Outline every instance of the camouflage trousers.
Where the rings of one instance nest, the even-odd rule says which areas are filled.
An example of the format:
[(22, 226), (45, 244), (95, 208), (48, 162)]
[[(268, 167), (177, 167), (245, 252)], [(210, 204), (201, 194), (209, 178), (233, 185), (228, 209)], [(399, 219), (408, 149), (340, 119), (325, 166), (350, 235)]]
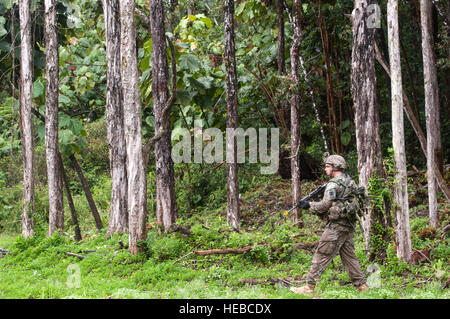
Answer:
[(355, 255), (353, 239), (354, 234), (354, 230), (338, 224), (330, 223), (332, 224), (327, 225), (321, 237), (317, 248), (313, 257), (311, 268), (306, 280), (307, 283), (315, 285), (320, 276), (335, 257), (339, 254), (343, 264), (353, 284), (357, 287), (365, 283), (366, 281), (358, 260)]

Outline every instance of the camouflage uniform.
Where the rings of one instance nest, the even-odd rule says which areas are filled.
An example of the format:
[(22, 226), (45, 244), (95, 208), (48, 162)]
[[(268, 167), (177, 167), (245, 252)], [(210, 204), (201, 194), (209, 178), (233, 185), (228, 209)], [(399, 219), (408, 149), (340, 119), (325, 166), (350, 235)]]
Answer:
[(313, 258), (311, 268), (306, 280), (308, 284), (315, 285), (317, 280), (334, 258), (336, 255), (340, 254), (342, 262), (354, 285), (357, 287), (365, 283), (366, 281), (361, 269), (359, 262), (355, 256), (353, 238), (355, 230), (355, 224), (348, 219), (341, 211), (343, 203), (336, 199), (345, 197), (348, 188), (357, 185), (347, 174), (343, 173), (331, 179), (327, 185), (324, 194), (323, 200), (319, 202), (310, 202), (310, 207), (311, 211), (327, 221), (326, 227), (321, 237)]

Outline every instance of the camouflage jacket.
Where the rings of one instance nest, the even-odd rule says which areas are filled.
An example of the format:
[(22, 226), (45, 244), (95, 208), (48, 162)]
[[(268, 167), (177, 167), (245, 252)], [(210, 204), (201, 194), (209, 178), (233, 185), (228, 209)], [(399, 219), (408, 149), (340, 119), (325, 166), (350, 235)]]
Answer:
[(355, 228), (354, 224), (350, 222), (342, 212), (343, 204), (339, 199), (345, 197), (348, 189), (353, 186), (356, 187), (356, 184), (352, 178), (347, 174), (343, 173), (331, 179), (327, 184), (322, 201), (318, 202), (310, 202), (310, 206), (311, 212), (318, 215), (329, 223), (334, 223), (353, 228)]

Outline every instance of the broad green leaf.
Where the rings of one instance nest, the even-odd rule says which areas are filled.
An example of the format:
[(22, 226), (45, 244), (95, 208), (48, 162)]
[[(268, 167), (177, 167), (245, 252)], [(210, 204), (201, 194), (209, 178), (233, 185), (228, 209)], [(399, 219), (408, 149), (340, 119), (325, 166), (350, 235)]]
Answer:
[(145, 51), (147, 54), (151, 52), (152, 50), (152, 38), (149, 39), (149, 40), (145, 42), (143, 46), (145, 50)]
[(71, 119), (68, 124), (67, 126), (69, 130), (71, 130), (74, 135), (79, 135), (83, 129), (83, 127), (81, 121), (77, 119)]
[(214, 79), (213, 78), (209, 76), (207, 76), (203, 77), (197, 78), (197, 81), (201, 83), (206, 89), (210, 89), (211, 87), (211, 85)]
[(32, 98), (37, 98), (43, 95), (45, 90), (45, 88), (43, 84), (39, 81), (35, 81), (33, 84), (32, 89)]
[(342, 129), (346, 129), (350, 124), (350, 121), (348, 120), (346, 120), (342, 122)]
[(69, 130), (60, 130), (58, 134), (59, 138), (59, 142), (62, 144), (68, 144), (74, 141), (73, 136), (73, 135), (71, 131)]
[(182, 69), (187, 70), (193, 72), (200, 70), (201, 65), (200, 61), (197, 56), (190, 54), (185, 54), (179, 57), (179, 64), (181, 68)]
[(205, 87), (202, 83), (192, 77), (188, 77), (188, 82), (189, 80), (190, 85), (193, 89), (198, 90), (202, 92), (204, 91)]
[(245, 8), (246, 2), (241, 2), (237, 7), (235, 11), (235, 15), (238, 16), (243, 12)]
[(208, 17), (204, 17), (200, 19), (208, 28), (211, 28), (212, 27), (212, 23), (211, 19), (207, 18)]
[(177, 100), (180, 104), (184, 105), (188, 105), (191, 101), (191, 96), (188, 91), (184, 90), (177, 90), (176, 95)]
[(344, 146), (346, 146), (350, 143), (351, 137), (350, 133), (346, 132), (343, 132), (341, 136), (341, 141)]
[(63, 94), (59, 94), (59, 102), (66, 105), (69, 105), (71, 102), (70, 98), (68, 97)]
[(0, 37), (5, 36), (3, 35), (7, 34), (7, 30), (4, 27), (4, 23), (5, 25), (6, 19), (2, 16), (0, 16)]
[(58, 126), (61, 127), (68, 127), (70, 124), (71, 120), (70, 116), (66, 114), (62, 114), (60, 113), (58, 121)]
[(154, 116), (152, 115), (148, 115), (150, 116), (146, 117), (145, 121), (149, 126), (154, 127)]

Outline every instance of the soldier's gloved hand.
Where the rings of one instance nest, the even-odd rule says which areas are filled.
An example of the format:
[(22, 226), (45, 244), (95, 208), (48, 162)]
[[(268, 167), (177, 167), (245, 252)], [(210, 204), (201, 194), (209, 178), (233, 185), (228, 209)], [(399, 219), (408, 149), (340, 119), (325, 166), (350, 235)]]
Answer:
[(301, 200), (297, 203), (296, 207), (304, 209), (309, 209), (310, 207), (310, 206), (309, 202), (304, 200)]

